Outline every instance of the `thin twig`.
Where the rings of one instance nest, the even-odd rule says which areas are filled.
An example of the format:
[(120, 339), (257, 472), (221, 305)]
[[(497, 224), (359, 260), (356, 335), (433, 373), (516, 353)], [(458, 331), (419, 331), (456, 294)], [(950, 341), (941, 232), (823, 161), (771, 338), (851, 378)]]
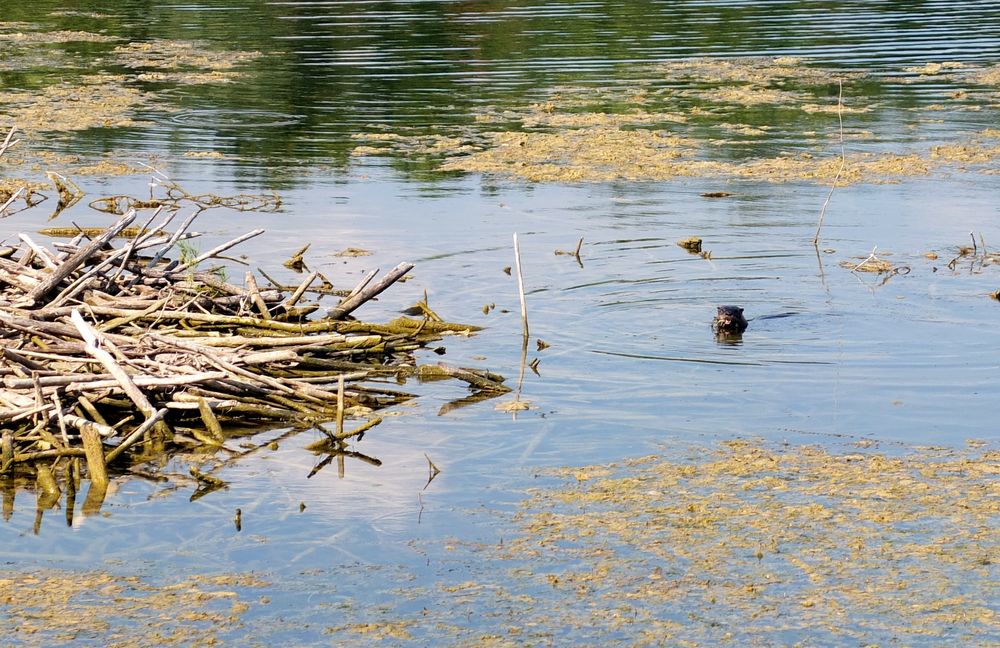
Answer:
[(827, 208), (841, 176), (846, 165), (846, 157), (844, 143), (843, 118), (842, 116), (843, 102), (843, 83), (842, 79), (838, 79), (838, 86), (839, 88), (837, 110), (839, 125), (841, 156), (841, 162), (828, 195), (821, 208), (816, 231), (813, 241), (814, 246), (818, 247), (820, 238), (820, 234)]
[(7, 201), (0, 205), (0, 214), (5, 210), (25, 191), (24, 186), (16, 190)]
[(212, 249), (166, 272), (172, 274), (181, 272), (195, 266), (208, 259), (249, 239), (263, 234), (265, 230), (261, 229), (255, 229), (231, 240), (219, 245)]
[(856, 271), (870, 261), (880, 261), (876, 255), (877, 245), (876, 245), (868, 257), (858, 264), (852, 269), (852, 273)]
[(0, 156), (2, 156), (8, 149), (17, 144), (20, 140), (12, 140), (12, 139), (18, 127), (12, 126), (6, 136), (4, 140), (0, 145)]
[(295, 291), (282, 305), (286, 310), (290, 310), (299, 300), (315, 279), (319, 276), (319, 272), (312, 272), (305, 278)]

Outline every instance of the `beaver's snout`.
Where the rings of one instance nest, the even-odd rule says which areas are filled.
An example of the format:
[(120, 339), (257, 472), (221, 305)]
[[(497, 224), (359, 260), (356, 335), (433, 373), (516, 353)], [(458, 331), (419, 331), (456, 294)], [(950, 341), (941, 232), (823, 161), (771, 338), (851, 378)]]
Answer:
[(744, 309), (740, 307), (729, 305), (718, 306), (716, 317), (713, 322), (713, 330), (717, 333), (741, 334), (748, 328), (748, 322), (743, 315)]

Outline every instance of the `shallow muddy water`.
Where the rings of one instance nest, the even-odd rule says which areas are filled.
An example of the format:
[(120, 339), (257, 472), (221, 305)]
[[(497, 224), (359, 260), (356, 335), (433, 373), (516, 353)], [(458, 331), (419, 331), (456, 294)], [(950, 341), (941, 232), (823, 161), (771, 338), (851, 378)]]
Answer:
[[(407, 384), (419, 396), (350, 448), (359, 454), (307, 477), (322, 459), (303, 449), (319, 432), (275, 436), (278, 445), (220, 472), (229, 487), (193, 501), (186, 454), (157, 469), (168, 481), (120, 477), (98, 516), (60, 506), (37, 514), (34, 492), (5, 483), (1, 590), (21, 603), (0, 610), (20, 632), (4, 640), (13, 645), (186, 643), (215, 637), (233, 645), (451, 644), (790, 645), (1000, 643), (993, 583), (997, 582), (997, 332), (1000, 249), (1000, 2), (648, 2), (212, 2), (194, 4), (84, 3), (71, 12), (52, 2), (0, 7), (0, 126), (20, 125), (22, 142), (0, 160), (0, 178), (36, 179), (50, 168), (73, 177), (89, 196), (50, 222), (54, 200), (0, 219), (3, 238), (56, 225), (105, 225), (110, 219), (83, 204), (102, 195), (148, 193), (150, 164), (193, 193), (278, 192), (280, 213), (209, 210), (199, 220), (210, 244), (260, 226), (268, 234), (241, 247), (249, 263), (295, 284), (281, 263), (307, 242), (309, 264), (348, 288), (370, 269), (414, 261), (413, 277), (358, 313), (366, 320), (388, 320), (424, 295), (444, 318), (486, 327), (474, 337), (446, 339), (444, 360), (518, 377), (522, 334), (511, 235), (519, 233), (531, 333), (522, 397), (532, 408), (515, 414), (496, 408), (507, 396), (442, 413), (442, 406), (469, 393), (455, 382)], [(762, 487), (733, 481), (716, 454), (735, 438), (788, 461), (772, 474), (747, 459), (745, 476), (793, 484), (774, 506), (824, 505), (835, 522), (861, 507), (842, 495), (857, 487), (868, 503), (885, 502), (889, 531), (819, 526), (772, 552), (773, 528), (735, 521), (679, 542), (718, 561), (733, 560), (733, 590), (770, 583), (764, 598), (693, 598), (698, 578), (725, 584), (727, 571), (616, 530), (542, 532), (545, 514), (594, 513), (590, 475), (612, 461), (628, 478), (631, 460), (656, 453), (658, 463), (631, 474), (646, 481), (689, 465), (726, 479), (683, 484), (675, 503), (700, 509), (718, 493)], [(908, 498), (880, 492), (872, 482), (815, 470), (810, 447), (848, 466), (856, 453), (903, 457), (885, 481), (919, 474), (920, 511), (893, 507)], [(101, 592), (132, 602), (106, 623), (27, 624), (39, 608), (86, 619), (107, 615), (88, 597)], [(718, 304), (739, 304), (752, 321), (741, 340), (717, 340), (709, 326)], [(658, 529), (640, 490), (599, 502)], [(887, 603), (879, 616), (858, 590), (876, 597), (898, 584), (924, 607)], [(965, 518), (929, 501), (963, 492), (971, 498)], [(937, 556), (897, 547), (939, 542), (949, 523), (957, 529)], [(886, 273), (851, 271), (873, 253), (893, 269)], [(583, 581), (604, 569), (628, 574), (629, 581)], [(135, 174), (85, 170), (98, 161), (139, 170)], [(707, 255), (690, 254), (675, 242), (699, 236)], [(793, 601), (780, 623), (763, 614), (780, 600)], [(929, 479), (944, 456), (955, 481)], [(829, 197), (820, 244), (812, 244), (821, 207)], [(829, 194), (841, 160), (840, 113), (843, 120), (844, 174)], [(673, 587), (652, 593), (634, 584), (664, 580)], [(334, 256), (349, 246), (372, 252), (368, 257)], [(830, 562), (853, 560), (858, 571), (835, 571)], [(670, 494), (677, 483), (650, 483), (648, 490)], [(85, 580), (88, 596), (60, 583)], [(924, 596), (921, 568), (938, 594)], [(565, 495), (578, 480), (584, 503)], [(428, 458), (442, 470), (429, 484)], [(830, 484), (830, 493), (796, 484)]]

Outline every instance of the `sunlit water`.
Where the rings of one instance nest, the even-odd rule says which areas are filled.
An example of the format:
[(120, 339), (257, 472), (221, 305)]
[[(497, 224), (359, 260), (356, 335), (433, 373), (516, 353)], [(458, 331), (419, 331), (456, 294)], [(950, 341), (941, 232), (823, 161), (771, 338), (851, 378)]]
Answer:
[[(522, 394), (534, 407), (513, 417), (488, 402), (437, 416), (440, 405), (465, 395), (461, 384), (409, 385), (423, 395), (353, 448), (382, 462), (380, 467), (348, 458), (342, 479), (334, 463), (307, 480), (318, 459), (301, 447), (316, 437), (306, 432), (221, 473), (231, 486), (189, 504), (186, 488), (162, 497), (162, 484), (124, 479), (96, 518), (48, 510), (39, 528), (31, 492), (18, 491), (12, 517), (0, 526), (4, 559), (22, 567), (37, 563), (141, 573), (156, 581), (182, 571), (255, 571), (266, 575), (271, 602), (248, 613), (259, 641), (325, 645), (323, 615), (339, 608), (346, 618), (364, 621), (368, 605), (406, 611), (446, 603), (439, 593), (398, 604), (390, 592), (408, 583), (459, 584), (477, 571), (445, 549), (449, 541), (497, 543), (506, 531), (500, 519), (479, 512), (508, 510), (542, 467), (608, 462), (684, 444), (743, 436), (819, 444), (841, 438), (946, 445), (996, 437), (998, 303), (986, 295), (1000, 287), (996, 266), (978, 267), (969, 257), (945, 267), (973, 232), (996, 246), (1000, 175), (969, 174), (838, 188), (828, 207), (819, 254), (810, 242), (829, 188), (808, 183), (772, 184), (690, 180), (545, 186), (480, 176), (436, 176), (404, 159), (351, 159), (352, 134), (377, 126), (434, 130), (468, 126), (477, 106), (523, 105), (545, 97), (554, 85), (628, 86), (631, 66), (696, 56), (799, 55), (826, 66), (892, 76), (907, 66), (943, 60), (985, 65), (1000, 61), (1000, 3), (742, 2), (619, 3), (433, 2), (116, 3), (105, 18), (53, 17), (44, 3), (4, 3), (2, 18), (124, 35), (207, 40), (266, 54), (248, 80), (230, 86), (164, 86), (163, 100), (177, 111), (150, 111), (148, 127), (54, 135), (47, 148), (81, 153), (160, 154), (163, 169), (193, 193), (277, 189), (285, 202), (281, 215), (213, 211), (200, 221), (212, 241), (262, 226), (269, 234), (242, 247), (252, 263), (270, 270), (308, 241), (314, 266), (349, 285), (369, 269), (413, 260), (415, 275), (358, 315), (384, 320), (428, 291), (432, 307), (449, 319), (487, 326), (480, 336), (446, 340), (448, 363), (488, 367), (516, 380), (521, 340), (517, 290), (502, 268), (513, 265), (511, 233), (519, 231), (532, 338), (527, 359), (539, 358), (538, 375), (527, 371)], [(880, 85), (882, 111), (865, 125), (887, 143), (905, 141), (907, 110), (953, 91), (948, 84), (913, 86)], [(708, 327), (717, 304), (740, 304), (753, 320), (739, 344), (719, 344)], [(843, 268), (842, 261), (859, 262), (876, 247), (910, 272), (888, 279)], [(996, 109), (944, 116), (941, 130), (996, 127)], [(146, 179), (78, 180), (90, 194), (142, 193)], [(46, 214), (35, 209), (0, 222), (3, 235), (40, 228)], [(688, 254), (674, 242), (692, 234), (703, 238), (711, 259)], [(224, 162), (183, 160), (179, 152), (217, 149), (233, 156)], [(90, 49), (67, 46), (68, 70), (87, 69)], [(0, 66), (3, 85), (19, 88), (41, 82)], [(348, 246), (369, 249), (373, 256), (346, 260), (332, 255)], [(62, 219), (106, 222), (81, 207)], [(794, 135), (777, 132), (771, 146), (794, 146)], [(427, 456), (443, 471), (429, 484)], [(567, 254), (582, 236), (581, 265)], [(723, 199), (703, 198), (701, 193), (722, 190), (735, 194)], [(236, 507), (243, 510), (242, 531), (232, 524)], [(241, 643), (249, 636), (244, 628), (228, 638)], [(489, 629), (488, 618), (462, 622)], [(538, 352), (535, 337), (552, 346)]]

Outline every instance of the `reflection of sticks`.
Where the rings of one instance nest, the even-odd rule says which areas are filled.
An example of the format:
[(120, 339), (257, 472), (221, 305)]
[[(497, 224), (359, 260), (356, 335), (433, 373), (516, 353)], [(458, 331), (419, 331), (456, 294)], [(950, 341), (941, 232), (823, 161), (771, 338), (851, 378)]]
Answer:
[(523, 336), (526, 340), (529, 336), (529, 330), (524, 289), (517, 233), (515, 232), (513, 235), (515, 258), (515, 265), (516, 269), (521, 309), (521, 314), (523, 329)]
[(555, 252), (556, 255), (561, 255), (572, 256), (576, 261), (581, 268), (583, 267), (582, 259), (580, 255), (581, 250), (584, 239), (582, 236), (578, 241), (574, 250), (572, 251), (568, 251), (557, 249)]
[(528, 343), (529, 339), (526, 335), (522, 341), (519, 374), (515, 391), (515, 401), (520, 401), (521, 390), (525, 373)]
[(447, 402), (440, 407), (437, 413), (438, 416), (443, 416), (453, 410), (464, 407), (476, 404), (499, 396), (502, 392), (479, 390), (467, 396)]
[(828, 292), (828, 285), (827, 287), (825, 272), (822, 260), (820, 251), (818, 246), (814, 246), (814, 251), (816, 256), (820, 279), (824, 290)]
[(440, 470), (426, 453), (424, 453), (426, 459), (427, 459), (429, 470), (429, 476), (427, 482), (422, 490), (426, 490), (426, 489), (437, 475), (441, 472)]
[(328, 453), (310, 472), (307, 476), (307, 479), (312, 477), (328, 465), (336, 458), (338, 461), (338, 477), (344, 478), (343, 467), (344, 458), (354, 458), (373, 466), (380, 467), (382, 464), (381, 460), (363, 454), (358, 452), (341, 449), (336, 449)]
[(842, 113), (843, 103), (843, 84), (841, 79), (838, 79), (839, 94), (838, 95), (838, 117), (840, 134), (841, 162), (828, 195), (821, 208), (816, 232), (813, 241), (814, 246), (818, 247), (820, 234), (826, 210), (839, 181), (846, 164), (846, 159), (844, 146), (843, 123)]

